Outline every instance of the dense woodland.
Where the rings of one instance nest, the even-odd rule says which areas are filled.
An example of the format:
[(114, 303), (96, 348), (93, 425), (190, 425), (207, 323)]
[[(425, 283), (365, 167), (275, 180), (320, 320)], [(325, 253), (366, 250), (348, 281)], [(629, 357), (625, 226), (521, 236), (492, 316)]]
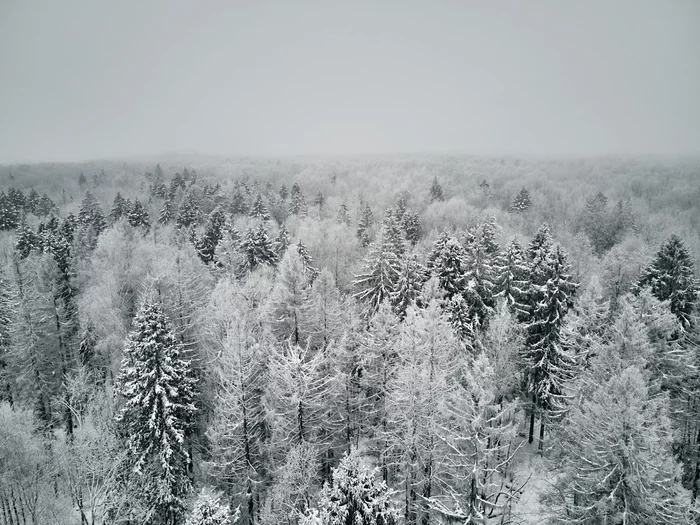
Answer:
[(684, 524), (697, 523), (700, 486), (700, 287), (696, 270), (700, 261), (700, 161), (692, 159), (620, 158), (562, 159), (403, 156), (399, 157), (279, 159), (183, 157), (144, 161), (3, 166), (0, 175), (0, 524), (288, 524)]

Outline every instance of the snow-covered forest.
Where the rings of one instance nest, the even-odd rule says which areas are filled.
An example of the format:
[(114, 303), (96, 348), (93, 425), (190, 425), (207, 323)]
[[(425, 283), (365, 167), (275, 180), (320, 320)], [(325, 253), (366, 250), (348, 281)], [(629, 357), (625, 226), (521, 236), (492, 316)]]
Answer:
[(0, 166), (0, 524), (287, 524), (488, 524), (571, 523), (695, 524), (700, 483), (700, 346), (698, 259), (700, 255), (700, 161), (621, 158), (561, 159), (422, 156), (350, 158), (216, 158), (191, 156), (128, 162)]

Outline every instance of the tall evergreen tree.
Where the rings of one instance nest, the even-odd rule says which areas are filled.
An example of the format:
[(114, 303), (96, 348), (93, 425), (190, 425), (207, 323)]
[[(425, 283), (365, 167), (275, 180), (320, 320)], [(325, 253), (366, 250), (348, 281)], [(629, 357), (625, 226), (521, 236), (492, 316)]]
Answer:
[(427, 279), (427, 271), (419, 261), (415, 254), (403, 260), (401, 271), (394, 290), (391, 295), (391, 302), (394, 310), (400, 319), (404, 319), (408, 308), (412, 305), (415, 305), (420, 296), (423, 285)]
[(268, 233), (263, 224), (259, 224), (256, 228), (249, 228), (246, 232), (240, 246), (240, 251), (244, 254), (238, 271), (244, 273), (249, 272), (261, 265), (274, 265), (277, 261), (277, 256), (275, 252), (273, 244), (269, 237)]
[(217, 246), (224, 236), (224, 230), (226, 223), (226, 217), (221, 208), (217, 207), (210, 215), (204, 232), (202, 238), (198, 240), (195, 246), (200, 259), (206, 264), (213, 262)]
[(290, 214), (302, 216), (306, 216), (307, 212), (307, 206), (305, 197), (298, 183), (294, 183), (292, 187), (290, 198), (289, 211)]
[(669, 300), (672, 312), (676, 315), (684, 328), (690, 327), (693, 323), (693, 311), (698, 301), (700, 290), (700, 284), (694, 273), (694, 264), (682, 240), (674, 234), (660, 249), (651, 265), (644, 272), (637, 284), (637, 290), (645, 286), (649, 286), (656, 297), (662, 301)]
[(20, 221), (20, 212), (10, 198), (2, 191), (0, 191), (0, 231), (5, 231), (15, 229), (18, 225)]
[(528, 190), (523, 187), (514, 199), (510, 207), (510, 212), (522, 212), (527, 211), (531, 207), (532, 203), (530, 195)]
[(185, 195), (178, 209), (178, 212), (176, 220), (176, 224), (178, 228), (188, 228), (192, 226), (196, 226), (199, 221), (200, 215), (200, 209), (196, 197), (190, 189)]
[(320, 273), (319, 269), (314, 266), (314, 262), (312, 257), (308, 252), (308, 248), (299, 240), (296, 245), (297, 252), (301, 258), (303, 265), (303, 271), (307, 276), (311, 284)]
[(250, 216), (254, 218), (259, 218), (264, 221), (270, 221), (270, 215), (263, 201), (262, 196), (258, 194), (250, 211)]
[(117, 192), (113, 204), (110, 214), (110, 219), (113, 223), (119, 220), (124, 215), (125, 209), (125, 205), (126, 201), (122, 196), (120, 192)]
[(150, 218), (148, 213), (142, 203), (137, 199), (135, 199), (126, 217), (130, 225), (136, 228), (142, 228), (147, 233), (150, 229)]
[(495, 290), (496, 290), (495, 297), (502, 297), (512, 313), (516, 314), (519, 319), (525, 320), (527, 315), (527, 306), (528, 268), (522, 248), (517, 240), (513, 239), (498, 256), (496, 260), (495, 267), (497, 274)]
[(413, 246), (415, 246), (420, 238), (421, 234), (421, 224), (418, 212), (406, 212), (403, 216), (402, 222), (406, 238), (411, 244)]
[(577, 286), (572, 279), (566, 255), (562, 248), (558, 245), (544, 253), (538, 250), (531, 251), (535, 257), (533, 264), (537, 266), (530, 272), (537, 280), (533, 279), (530, 284), (529, 302), (530, 306), (527, 327), (526, 345), (523, 351), (522, 356), (525, 362), (529, 389), (533, 396), (533, 404), (530, 423), (529, 442), (533, 441), (535, 411), (540, 409), (542, 418), (540, 432), (540, 448), (543, 448), (544, 422), (546, 417), (559, 415), (565, 404), (564, 383), (571, 378), (578, 360), (562, 345), (561, 332), (566, 313), (572, 306)]
[(172, 326), (159, 304), (147, 298), (134, 319), (134, 329), (128, 338), (120, 371), (117, 381), (117, 391), (124, 399), (124, 405), (117, 418), (120, 431), (125, 440), (136, 474), (146, 477), (149, 489), (143, 496), (155, 522), (170, 525), (181, 523), (185, 508), (185, 499), (192, 486), (187, 472), (192, 459), (187, 450), (187, 437), (194, 412), (195, 385), (191, 375), (190, 363), (180, 358), (181, 347), (174, 335)]
[(338, 210), (337, 218), (337, 222), (341, 224), (350, 225), (350, 218), (348, 206), (345, 202), (342, 202)]
[(438, 181), (437, 176), (435, 176), (432, 182), (430, 190), (430, 196), (431, 202), (444, 201), (443, 191), (442, 187)]
[(374, 218), (371, 207), (367, 204), (362, 210), (361, 216), (357, 228), (357, 236), (360, 241), (360, 244), (365, 247), (369, 245), (371, 241), (371, 229), (374, 223)]
[(385, 299), (390, 300), (400, 276), (401, 267), (399, 258), (395, 252), (395, 245), (385, 227), (377, 240), (370, 245), (369, 252), (364, 261), (361, 273), (355, 277), (353, 282), (358, 291), (354, 296), (365, 304), (365, 316), (370, 317), (374, 314)]
[(288, 231), (284, 222), (280, 227), (277, 237), (274, 243), (274, 249), (277, 255), (278, 260), (281, 260), (284, 254), (291, 243)]

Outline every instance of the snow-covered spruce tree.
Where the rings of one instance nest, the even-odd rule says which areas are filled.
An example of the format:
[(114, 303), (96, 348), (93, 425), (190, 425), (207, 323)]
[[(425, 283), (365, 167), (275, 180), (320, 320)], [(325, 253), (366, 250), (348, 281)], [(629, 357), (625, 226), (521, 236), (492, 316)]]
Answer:
[(17, 230), (16, 235), (15, 250), (19, 253), (20, 258), (24, 259), (28, 257), (32, 251), (38, 251), (40, 243), (40, 237), (33, 231), (31, 227), (27, 225), (26, 221), (23, 218)]
[(4, 266), (0, 265), (0, 401), (6, 401), (13, 405), (12, 381), (10, 377), (8, 368), (11, 346), (11, 336), (10, 332), (13, 324), (13, 319), (16, 314), (16, 306), (14, 297), (10, 287), (10, 283), (5, 276)]
[(399, 522), (399, 517), (392, 504), (389, 489), (384, 481), (377, 481), (375, 472), (363, 464), (357, 449), (353, 448), (333, 471), (332, 483), (325, 486), (320, 497), (318, 509), (312, 509), (299, 525), (394, 525)]
[(637, 290), (647, 286), (651, 288), (653, 294), (661, 301), (669, 300), (672, 312), (678, 317), (684, 329), (689, 328), (693, 323), (693, 311), (698, 301), (698, 295), (700, 291), (700, 284), (695, 276), (693, 262), (682, 240), (674, 234), (660, 249), (651, 265), (644, 272), (637, 284)]
[(466, 270), (466, 252), (463, 246), (454, 238), (443, 232), (434, 243), (433, 249), (428, 258), (428, 269), (432, 275), (438, 278), (439, 286), (445, 293), (445, 300), (449, 301), (456, 295), (460, 295), (464, 292), (466, 285), (464, 277)]
[(99, 235), (105, 230), (107, 226), (105, 218), (99, 203), (95, 197), (87, 191), (81, 203), (80, 211), (77, 217), (78, 229), (78, 236), (80, 244), (87, 251), (93, 250), (96, 246)]
[(274, 249), (278, 260), (281, 260), (285, 252), (291, 243), (290, 236), (285, 224), (283, 223), (280, 227), (279, 232), (274, 242)]
[(341, 224), (350, 225), (350, 216), (348, 207), (346, 203), (342, 202), (338, 209), (337, 218), (337, 222)]
[(526, 188), (523, 187), (514, 199), (510, 207), (510, 212), (523, 212), (529, 209), (532, 204), (529, 192)]
[(286, 184), (282, 183), (279, 193), (280, 197), (283, 201), (286, 200), (289, 195)]
[(287, 250), (281, 260), (278, 267), (279, 273), (270, 297), (270, 325), (273, 332), (280, 342), (289, 341), (295, 345), (307, 345), (307, 335), (303, 330), (306, 325), (304, 317), (306, 313), (305, 308), (310, 288), (309, 275), (305, 272), (304, 263), (297, 250)]
[(552, 513), (552, 522), (564, 524), (589, 523), (689, 524), (694, 522), (691, 517), (690, 496), (680, 485), (680, 467), (674, 460), (671, 445), (672, 431), (666, 398), (649, 396), (646, 379), (637, 367), (628, 367), (600, 384), (590, 396), (572, 409), (556, 439), (559, 476), (546, 502)]
[(372, 228), (374, 224), (374, 216), (370, 205), (366, 204), (362, 209), (356, 232), (356, 234), (361, 244), (364, 248), (370, 244), (372, 237)]
[(431, 202), (437, 202), (444, 201), (443, 191), (442, 187), (438, 181), (437, 176), (435, 176), (432, 182), (430, 189), (430, 198)]
[(490, 233), (484, 236), (484, 231), (491, 232), (491, 227), (488, 223), (467, 233), (467, 239), (465, 243), (465, 269), (464, 278), (465, 284), (464, 296), (469, 306), (469, 323), (478, 328), (486, 328), (488, 321), (488, 317), (493, 313), (496, 273), (493, 254), (497, 252), (498, 248)]
[(578, 360), (562, 345), (561, 330), (565, 315), (572, 305), (577, 286), (572, 280), (565, 252), (559, 245), (545, 251), (544, 245), (533, 251), (534, 255), (531, 276), (529, 299), (530, 308), (526, 331), (526, 344), (521, 354), (525, 362), (528, 387), (533, 399), (528, 442), (533, 442), (535, 411), (541, 411), (540, 449), (543, 445), (545, 418), (559, 414), (565, 405), (563, 384), (573, 375)]
[(213, 262), (217, 246), (224, 236), (224, 229), (226, 225), (226, 216), (220, 207), (216, 207), (211, 213), (208, 219), (202, 238), (198, 240), (195, 247), (200, 258), (204, 264), (209, 264)]
[(405, 248), (402, 229), (400, 221), (396, 217), (394, 210), (390, 207), (386, 211), (385, 217), (382, 226), (383, 230), (388, 237), (389, 241), (394, 247), (393, 251), (400, 258), (402, 258), (405, 252)]
[(188, 190), (179, 206), (176, 221), (176, 226), (179, 228), (189, 228), (198, 224), (201, 214), (199, 205), (196, 196), (192, 190)]
[(297, 215), (302, 217), (306, 216), (307, 212), (307, 205), (305, 197), (298, 183), (294, 183), (291, 190), (289, 209), (289, 213), (293, 215)]
[(212, 449), (211, 471), (229, 496), (242, 507), (242, 522), (252, 523), (260, 510), (260, 500), (267, 477), (264, 456), (268, 432), (268, 426), (263, 398), (267, 375), (267, 350), (262, 342), (264, 337), (257, 313), (246, 290), (238, 287), (228, 278), (223, 278), (212, 293), (207, 310), (210, 314), (203, 322), (204, 338), (208, 352), (207, 359), (213, 363), (210, 368), (215, 396), (213, 407), (212, 421), (207, 430)]
[(413, 246), (415, 246), (420, 238), (421, 234), (421, 224), (418, 212), (406, 212), (403, 217), (402, 222), (403, 227), (407, 241)]
[(248, 273), (254, 270), (259, 266), (264, 265), (272, 266), (276, 264), (277, 258), (272, 241), (270, 240), (269, 235), (263, 224), (261, 224), (254, 228), (248, 228), (240, 245), (240, 250), (243, 256), (239, 264), (238, 272), (244, 274)]
[(230, 212), (233, 216), (238, 215), (247, 215), (249, 208), (248, 201), (243, 193), (240, 188), (237, 188), (231, 198), (229, 209)]
[(20, 213), (10, 198), (6, 195), (4, 191), (0, 191), (0, 231), (5, 231), (15, 229), (18, 225), (20, 221)]
[(124, 439), (135, 473), (146, 478), (149, 490), (142, 494), (156, 524), (174, 525), (181, 523), (185, 508), (184, 500), (191, 488), (191, 481), (188, 474), (191, 458), (187, 450), (187, 436), (194, 413), (195, 384), (191, 376), (191, 364), (180, 357), (181, 346), (175, 337), (172, 326), (164, 313), (160, 304), (150, 299), (146, 299), (134, 319), (134, 328), (127, 340), (120, 372), (116, 382), (116, 390), (125, 401), (117, 419), (119, 433)]
[(587, 360), (590, 353), (601, 344), (607, 330), (610, 319), (609, 303), (604, 300), (602, 288), (596, 275), (594, 275), (582, 292), (567, 315), (561, 331), (561, 341), (564, 346), (581, 360)]
[(406, 311), (410, 306), (415, 304), (420, 295), (423, 285), (427, 279), (428, 272), (418, 260), (415, 254), (406, 258), (403, 262), (400, 274), (394, 290), (391, 294), (391, 302), (395, 312), (402, 321), (405, 316)]
[(523, 250), (517, 240), (513, 239), (497, 256), (494, 267), (497, 274), (495, 290), (495, 297), (503, 297), (508, 307), (519, 319), (524, 320), (527, 315), (527, 302), (528, 269)]
[(445, 481), (439, 476), (445, 471), (444, 462), (449, 450), (444, 444), (437, 432), (440, 427), (446, 424), (446, 400), (450, 390), (451, 376), (456, 372), (456, 361), (459, 345), (445, 316), (434, 299), (423, 309), (410, 308), (402, 326), (396, 350), (400, 359), (395, 374), (389, 379), (387, 404), (388, 424), (382, 431), (389, 448), (385, 453), (390, 463), (397, 470), (398, 484), (404, 491), (404, 519), (407, 524), (428, 523), (430, 518), (427, 504), (430, 498), (439, 492)]
[(374, 314), (385, 299), (389, 302), (399, 280), (401, 267), (400, 261), (395, 251), (395, 245), (387, 231), (383, 228), (378, 238), (370, 245), (369, 252), (364, 261), (361, 273), (355, 276), (353, 283), (358, 290), (353, 296), (365, 304), (364, 316), (368, 318)]
[(150, 229), (150, 218), (148, 213), (142, 203), (137, 199), (135, 199), (126, 217), (129, 223), (132, 226), (136, 228), (142, 228), (147, 233)]
[(174, 215), (175, 206), (174, 197), (172, 194), (169, 194), (164, 201), (162, 206), (159, 212), (158, 222), (161, 224), (167, 224), (173, 219)]
[(270, 215), (263, 201), (262, 195), (258, 194), (251, 208), (250, 212), (250, 216), (254, 218), (258, 218), (264, 221), (270, 221)]
[(112, 223), (113, 223), (121, 219), (124, 214), (125, 210), (125, 204), (126, 202), (119, 191), (117, 193), (114, 199), (112, 208), (109, 216)]
[(203, 489), (198, 495), (191, 512), (185, 521), (185, 525), (233, 525), (238, 522), (240, 514), (239, 508), (232, 516), (229, 508), (220, 502), (221, 497), (209, 490)]

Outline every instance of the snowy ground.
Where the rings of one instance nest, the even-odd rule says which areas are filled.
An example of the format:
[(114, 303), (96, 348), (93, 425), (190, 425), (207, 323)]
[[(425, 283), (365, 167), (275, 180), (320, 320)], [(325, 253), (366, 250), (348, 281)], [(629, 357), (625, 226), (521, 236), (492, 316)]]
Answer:
[(537, 449), (537, 440), (531, 445), (525, 443), (520, 452), (522, 456), (517, 469), (517, 478), (523, 480), (530, 478), (517, 502), (513, 506), (514, 523), (526, 525), (539, 525), (547, 523), (547, 509), (540, 504), (540, 495), (549, 489), (554, 480), (552, 473), (547, 471), (545, 460)]

